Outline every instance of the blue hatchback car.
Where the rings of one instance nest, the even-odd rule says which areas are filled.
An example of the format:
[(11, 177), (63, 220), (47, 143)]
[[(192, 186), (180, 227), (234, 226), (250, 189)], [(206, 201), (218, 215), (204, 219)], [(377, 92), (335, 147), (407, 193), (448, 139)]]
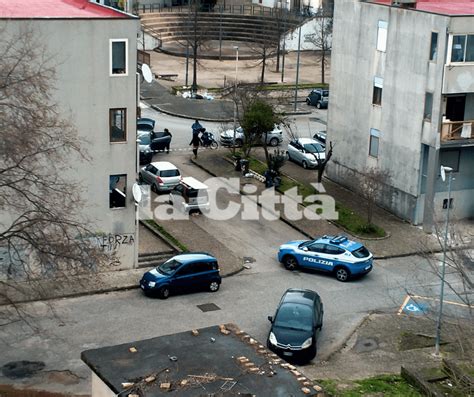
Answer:
[(339, 281), (345, 282), (352, 276), (356, 276), (365, 274), (371, 271), (373, 266), (373, 255), (360, 243), (350, 240), (344, 236), (324, 236), (318, 239), (305, 241), (300, 240), (296, 241), (292, 241), (281, 245), (278, 254), (278, 260), (289, 270), (293, 270), (299, 267), (333, 273)]
[(185, 253), (173, 257), (163, 263), (154, 269), (146, 272), (140, 281), (140, 287), (148, 297), (156, 295), (163, 299), (168, 298), (171, 293), (206, 289), (212, 292), (216, 292), (220, 288), (221, 280), (217, 259), (207, 253)]

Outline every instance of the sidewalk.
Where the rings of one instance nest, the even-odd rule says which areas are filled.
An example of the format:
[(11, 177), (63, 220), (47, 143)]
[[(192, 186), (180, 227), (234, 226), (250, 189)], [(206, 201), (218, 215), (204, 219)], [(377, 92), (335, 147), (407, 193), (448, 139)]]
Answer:
[[(354, 238), (363, 242), (376, 258), (380, 259), (393, 257), (406, 256), (423, 252), (439, 251), (440, 247), (435, 237), (426, 234), (419, 228), (409, 224), (378, 207), (374, 211), (374, 221), (391, 235), (387, 238), (374, 240), (368, 239)], [(242, 174), (234, 170), (234, 166), (224, 158), (223, 154), (210, 151), (202, 151), (195, 163), (211, 174), (220, 177), (235, 177)], [(315, 237), (327, 234), (349, 234), (344, 230), (342, 230), (335, 225), (323, 219), (319, 220), (311, 220), (304, 218), (296, 221), (287, 219), (282, 215), (282, 220), (291, 225), (297, 230), (310, 237)], [(364, 213), (363, 202), (358, 195), (324, 178), (323, 184), (329, 195), (333, 196), (337, 201), (362, 214)], [(307, 182), (316, 182), (315, 173), (307, 172), (290, 163), (285, 165), (282, 171), (293, 178)], [(254, 194), (259, 194), (265, 189), (264, 184), (251, 178), (250, 183), (256, 184), (258, 191)], [(280, 206), (276, 205), (276, 209), (281, 210)]]

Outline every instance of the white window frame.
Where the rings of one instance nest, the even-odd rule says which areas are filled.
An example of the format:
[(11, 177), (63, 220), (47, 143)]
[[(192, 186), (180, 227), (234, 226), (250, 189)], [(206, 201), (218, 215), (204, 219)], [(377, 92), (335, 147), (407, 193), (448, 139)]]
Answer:
[[(111, 77), (124, 76), (128, 76), (129, 71), (129, 67), (128, 62), (129, 62), (128, 55), (128, 39), (124, 38), (122, 39), (110, 39), (109, 42), (109, 76)], [(113, 50), (113, 43), (115, 43), (116, 42), (125, 42), (125, 73), (113, 73), (113, 60), (112, 56)]]
[[(474, 32), (469, 32), (471, 33), (453, 33), (449, 35), (448, 40), (448, 46), (449, 50), (447, 54), (447, 64), (455, 64), (459, 65), (466, 64), (473, 65), (474, 61), (466, 61), (467, 43), (468, 36), (474, 36)], [(452, 55), (454, 36), (465, 36), (464, 47), (463, 56), (463, 60), (461, 61), (452, 61)]]
[[(382, 106), (383, 85), (383, 78), (375, 76), (374, 78), (373, 85), (373, 91), (372, 104), (375, 106)], [(380, 103), (376, 103), (374, 102), (375, 96), (375, 88), (379, 88), (381, 90), (380, 99)]]
[(388, 22), (381, 20), (378, 21), (377, 37), (376, 48), (377, 50), (382, 52), (386, 52), (387, 39), (388, 33)]
[[(370, 130), (369, 145), (369, 156), (374, 158), (378, 158), (379, 157), (380, 145), (380, 131), (374, 128), (371, 128)], [(374, 156), (371, 152), (372, 152), (371, 147), (372, 149), (372, 139), (373, 137), (377, 138), (377, 152)]]

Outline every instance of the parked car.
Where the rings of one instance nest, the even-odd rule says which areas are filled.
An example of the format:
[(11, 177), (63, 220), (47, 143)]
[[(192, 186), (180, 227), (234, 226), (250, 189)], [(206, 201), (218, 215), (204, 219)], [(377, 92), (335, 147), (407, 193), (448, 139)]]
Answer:
[(326, 144), (327, 132), (325, 131), (318, 131), (313, 135), (313, 139), (317, 140), (318, 141), (323, 145), (325, 146)]
[(288, 289), (282, 296), (274, 317), (270, 316), (268, 318), (272, 325), (267, 340), (267, 344), (268, 348), (286, 360), (309, 361), (315, 357), (317, 352), (317, 336), (323, 325), (323, 317), (324, 311), (321, 299), (317, 293), (311, 290), (303, 289)]
[(154, 152), (164, 151), (168, 152), (170, 147), (172, 138), (171, 134), (167, 134), (166, 132), (140, 131), (137, 131), (137, 138), (139, 142), (140, 150), (140, 163), (145, 164), (151, 162)]
[(154, 131), (155, 124), (155, 120), (154, 120), (150, 118), (140, 118), (138, 119), (137, 120), (137, 130), (144, 131)]
[(169, 200), (171, 204), (186, 213), (193, 211), (205, 211), (209, 210), (209, 203), (208, 188), (206, 185), (192, 177), (185, 177), (170, 191)]
[(373, 264), (373, 255), (360, 243), (349, 240), (344, 236), (325, 236), (318, 239), (305, 241), (301, 240), (288, 242), (280, 246), (278, 254), (278, 260), (289, 270), (293, 270), (299, 267), (326, 272), (333, 273), (338, 280), (343, 282), (347, 281), (353, 276), (357, 276), (367, 274), (372, 270)]
[(139, 146), (139, 158), (140, 164), (147, 164), (151, 162), (153, 158), (153, 151), (151, 148), (151, 132), (141, 131), (137, 132), (137, 138)]
[(166, 261), (157, 267), (145, 273), (140, 281), (140, 287), (148, 297), (156, 295), (163, 299), (168, 298), (172, 293), (206, 289), (212, 292), (218, 291), (221, 283), (221, 277), (219, 273), (219, 266), (216, 258), (207, 253), (188, 253), (175, 256)]
[(181, 178), (180, 172), (176, 166), (169, 162), (163, 161), (151, 163), (140, 169), (139, 174), (139, 181), (142, 183), (150, 184), (152, 190), (158, 193), (171, 190), (180, 182)]
[(311, 106), (315, 106), (319, 109), (328, 107), (329, 97), (329, 90), (325, 89), (313, 89), (308, 95), (306, 99), (306, 103)]
[(288, 158), (290, 161), (294, 161), (302, 165), (304, 169), (311, 168), (318, 168), (318, 159), (324, 161), (326, 157), (325, 148), (322, 144), (315, 140), (310, 138), (299, 138), (291, 141), (288, 146), (287, 153)]
[[(266, 143), (270, 146), (276, 146), (283, 141), (283, 135), (282, 131), (279, 126), (275, 125), (273, 130), (267, 133)], [(225, 131), (220, 134), (220, 141), (223, 146), (233, 146), (234, 138), (234, 129), (230, 129)], [(235, 134), (235, 146), (242, 146), (245, 142), (246, 138), (242, 127), (237, 127)], [(265, 134), (262, 134), (261, 139), (255, 144), (262, 144), (265, 138)]]

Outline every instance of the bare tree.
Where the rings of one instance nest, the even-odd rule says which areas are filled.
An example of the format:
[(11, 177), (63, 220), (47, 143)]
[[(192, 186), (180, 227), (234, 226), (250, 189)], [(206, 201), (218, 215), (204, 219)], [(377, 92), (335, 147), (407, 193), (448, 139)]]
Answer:
[(390, 171), (377, 168), (369, 168), (361, 175), (360, 188), (360, 192), (362, 196), (366, 201), (367, 215), (367, 221), (368, 225), (372, 225), (373, 210), (379, 197), (381, 192), (387, 184), (389, 184), (391, 179), (391, 175)]
[(11, 34), (4, 28), (0, 33), (0, 128), (2, 135), (0, 146), (0, 297), (9, 301), (14, 300), (13, 294), (20, 293), (42, 296), (42, 279), (50, 279), (60, 275), (61, 279), (92, 271), (104, 258), (85, 223), (78, 214), (81, 207), (80, 186), (75, 182), (62, 177), (65, 165), (72, 155), (87, 161), (87, 155), (82, 148), (76, 132), (68, 120), (61, 116), (57, 105), (52, 100), (55, 78), (54, 55), (49, 53), (36, 33), (31, 30)]
[(318, 57), (317, 62), (321, 68), (321, 81), (324, 85), (325, 81), (326, 68), (329, 66), (329, 58), (332, 48), (332, 42), (333, 20), (332, 14), (321, 7), (317, 13), (315, 18), (316, 20), (316, 25), (313, 33), (306, 38), (316, 47)]

